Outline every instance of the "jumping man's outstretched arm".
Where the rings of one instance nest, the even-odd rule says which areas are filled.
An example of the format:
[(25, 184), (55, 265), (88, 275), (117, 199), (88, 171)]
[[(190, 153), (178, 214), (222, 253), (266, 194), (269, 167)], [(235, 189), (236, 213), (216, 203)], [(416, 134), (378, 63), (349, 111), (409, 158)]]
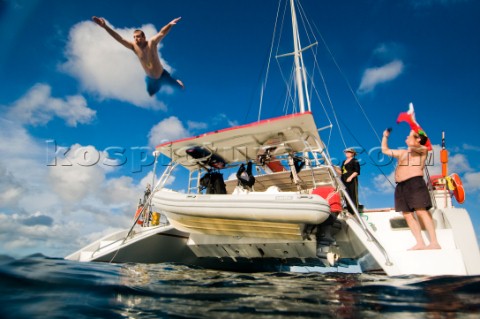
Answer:
[(177, 17), (179, 18), (174, 19), (166, 25), (154, 36), (150, 39), (153, 43), (157, 44), (167, 35), (170, 30), (181, 18), (182, 17)]
[(125, 39), (107, 25), (104, 18), (94, 16), (93, 15), (92, 20), (101, 27), (105, 29), (113, 38), (126, 47), (133, 50), (133, 43)]

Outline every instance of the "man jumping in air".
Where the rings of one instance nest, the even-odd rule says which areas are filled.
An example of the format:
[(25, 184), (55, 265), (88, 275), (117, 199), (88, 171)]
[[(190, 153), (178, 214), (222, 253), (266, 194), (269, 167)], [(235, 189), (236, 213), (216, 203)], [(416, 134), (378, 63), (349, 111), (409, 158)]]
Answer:
[(143, 30), (135, 30), (133, 36), (133, 41), (126, 40), (106, 24), (104, 18), (93, 16), (92, 20), (101, 27), (105, 29), (112, 37), (127, 48), (132, 50), (137, 56), (146, 74), (146, 80), (147, 90), (150, 96), (152, 96), (160, 90), (161, 86), (165, 84), (177, 87), (184, 88), (182, 81), (172, 78), (169, 72), (165, 70), (160, 61), (157, 48), (158, 44), (168, 33), (173, 26), (181, 19), (180, 17), (173, 20), (162, 28), (159, 32), (148, 40), (147, 41)]

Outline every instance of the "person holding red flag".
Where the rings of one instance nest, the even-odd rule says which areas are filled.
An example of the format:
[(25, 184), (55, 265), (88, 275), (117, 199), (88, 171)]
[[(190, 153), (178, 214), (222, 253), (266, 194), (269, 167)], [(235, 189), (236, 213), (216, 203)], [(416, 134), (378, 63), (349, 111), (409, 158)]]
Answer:
[[(432, 206), (430, 195), (425, 181), (423, 175), (428, 149), (427, 145), (428, 141), (426, 134), (420, 134), (420, 127), (413, 118), (413, 123), (417, 127), (413, 127), (406, 139), (407, 149), (390, 149), (388, 145), (388, 140), (391, 130), (388, 129), (384, 131), (381, 145), (383, 154), (396, 158), (398, 162), (395, 172), (395, 181), (397, 185), (395, 189), (395, 211), (401, 211), (411, 231), (415, 238), (416, 244), (409, 250), (430, 249), (441, 249), (436, 236), (435, 226), (429, 210)], [(414, 212), (421, 219), (429, 236), (430, 243), (427, 246), (422, 236), (420, 222), (415, 218)], [(410, 109), (413, 110), (413, 104)]]
[(410, 126), (411, 130), (412, 130), (419, 135), (422, 135), (428, 138), (426, 142), (425, 145), (426, 146), (428, 151), (432, 151), (432, 146), (430, 141), (426, 133), (420, 126), (416, 120), (415, 118), (415, 114), (414, 110), (413, 103), (409, 103), (409, 110), (406, 112), (400, 113), (397, 119), (397, 125), (401, 122), (407, 122)]

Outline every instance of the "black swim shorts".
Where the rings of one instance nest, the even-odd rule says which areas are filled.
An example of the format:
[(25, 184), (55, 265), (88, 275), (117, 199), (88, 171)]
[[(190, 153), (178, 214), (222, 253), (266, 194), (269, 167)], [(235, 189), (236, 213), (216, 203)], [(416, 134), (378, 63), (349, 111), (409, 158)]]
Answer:
[(416, 176), (402, 182), (398, 183), (395, 189), (395, 210), (401, 212), (412, 212), (417, 209), (424, 208), (428, 211), (432, 206), (431, 198), (426, 184), (424, 179), (420, 176)]

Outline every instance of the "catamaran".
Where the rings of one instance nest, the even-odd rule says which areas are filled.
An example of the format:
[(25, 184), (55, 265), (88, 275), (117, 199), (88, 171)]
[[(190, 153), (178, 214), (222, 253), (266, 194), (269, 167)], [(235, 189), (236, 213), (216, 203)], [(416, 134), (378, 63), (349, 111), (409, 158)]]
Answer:
[[(446, 168), (441, 176), (427, 177), (434, 206), (431, 211), (441, 249), (435, 250), (408, 250), (415, 242), (402, 214), (392, 209), (368, 209), (354, 205), (336, 171), (325, 144), (320, 136), (311, 108), (307, 73), (303, 57), (304, 52), (313, 48), (317, 43), (301, 46), (296, 13), (303, 12), (298, 0), (289, 0), (293, 34), (293, 52), (277, 57), (293, 57), (294, 64), (292, 98), (297, 104), (297, 112), (158, 145), (154, 153), (156, 159), (161, 157), (169, 159), (169, 163), (153, 188), (147, 191), (131, 227), (102, 238), (65, 258), (79, 261), (157, 263), (169, 262), (209, 268), (243, 272), (262, 271), (321, 271), (358, 272), (380, 271), (390, 276), (418, 274), (423, 275), (480, 275), (480, 252), (469, 214), (464, 208), (453, 207), (454, 200), (462, 203), (464, 194), (457, 174), (447, 175)], [(183, 188), (176, 190), (167, 188), (167, 180), (180, 169), (189, 173)], [(448, 160), (444, 148), (440, 157), (445, 167)], [(345, 207), (351, 204), (354, 213), (350, 214)], [(422, 230), (422, 236), (427, 237), (427, 233)]]

